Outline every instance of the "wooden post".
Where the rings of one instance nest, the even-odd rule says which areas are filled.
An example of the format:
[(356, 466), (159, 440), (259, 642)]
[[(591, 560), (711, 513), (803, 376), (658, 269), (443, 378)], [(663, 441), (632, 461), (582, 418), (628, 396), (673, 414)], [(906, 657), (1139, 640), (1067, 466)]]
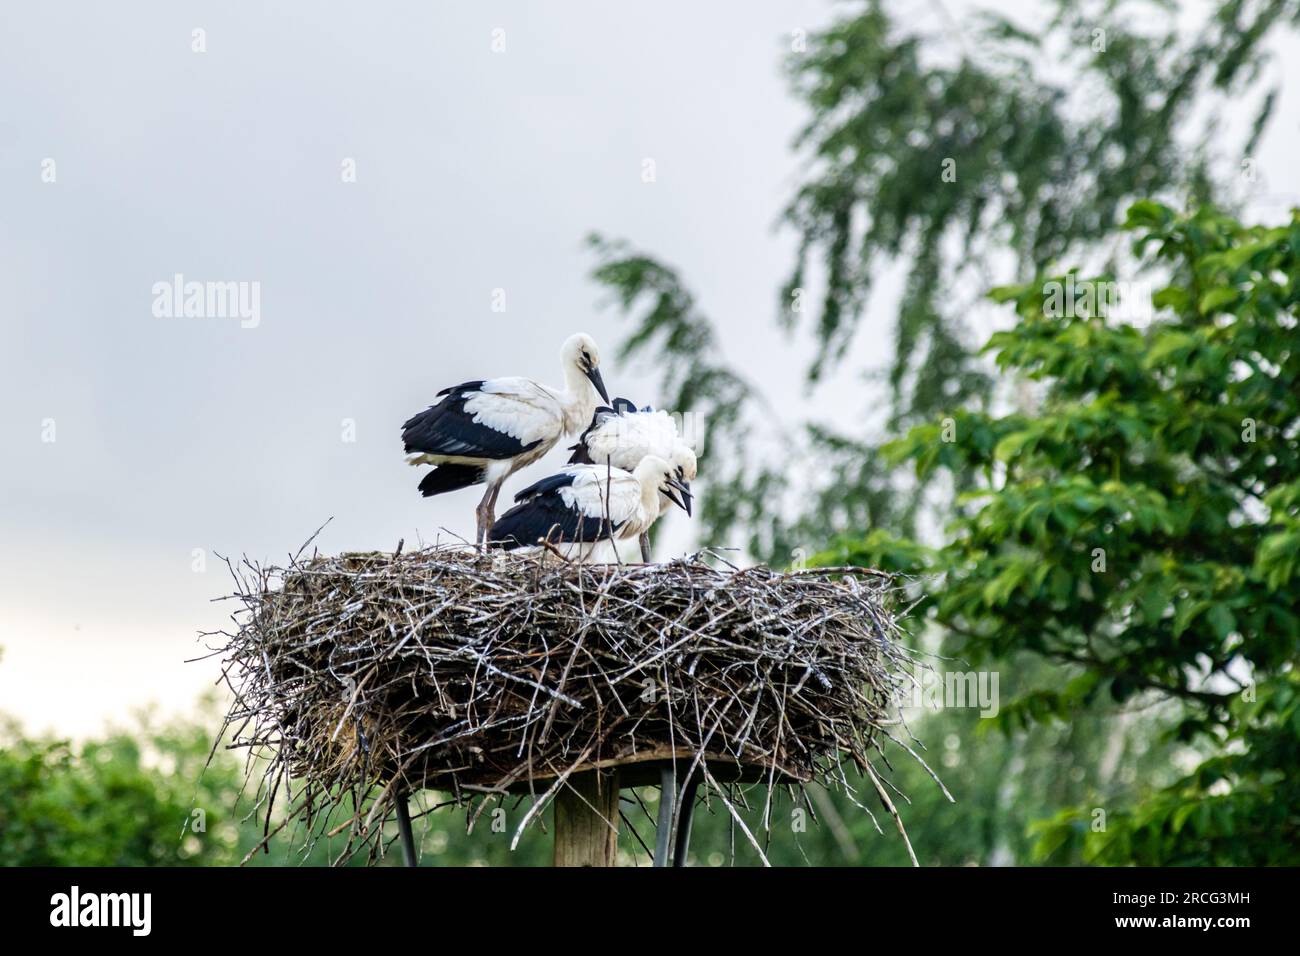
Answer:
[(589, 771), (572, 775), (554, 799), (554, 866), (588, 866), (611, 867), (616, 865), (617, 845), (617, 830), (619, 823), (619, 790), (617, 769)]

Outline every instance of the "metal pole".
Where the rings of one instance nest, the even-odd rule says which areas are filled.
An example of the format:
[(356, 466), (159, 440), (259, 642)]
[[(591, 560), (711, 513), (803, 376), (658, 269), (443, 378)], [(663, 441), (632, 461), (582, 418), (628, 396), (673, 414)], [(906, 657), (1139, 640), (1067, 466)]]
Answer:
[(693, 813), (696, 795), (701, 778), (701, 774), (693, 774), (686, 784), (679, 813), (676, 841), (673, 863), (673, 867), (685, 867), (691, 831)]
[(415, 846), (411, 822), (409, 814), (408, 797), (404, 790), (398, 790), (395, 794), (395, 800), (398, 826), (403, 850), (404, 866), (409, 867), (417, 866)]
[(676, 778), (674, 765), (670, 762), (661, 767), (661, 787), (660, 802), (657, 815), (655, 848), (653, 867), (667, 867), (670, 863), (669, 855), (672, 844), (672, 830), (673, 814), (676, 792)]

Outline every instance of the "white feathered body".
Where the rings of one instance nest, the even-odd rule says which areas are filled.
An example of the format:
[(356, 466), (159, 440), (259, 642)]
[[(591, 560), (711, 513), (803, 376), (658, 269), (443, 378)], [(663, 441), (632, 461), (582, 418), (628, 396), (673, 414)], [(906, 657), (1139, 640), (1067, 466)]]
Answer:
[[(682, 475), (688, 482), (695, 479), (695, 455), (679, 433), (674, 417), (662, 410), (620, 410), (603, 409), (596, 412), (595, 417), (574, 448), (586, 460), (597, 465), (607, 463), (630, 472), (646, 457), (654, 456), (679, 464), (689, 462)], [(672, 501), (662, 494), (658, 496), (660, 512), (666, 510)]]
[(679, 438), (676, 423), (668, 412), (661, 411), (603, 412), (598, 416), (595, 426), (584, 437), (584, 444), (593, 463), (609, 462), (617, 467), (631, 472), (643, 458), (652, 454), (670, 461)]

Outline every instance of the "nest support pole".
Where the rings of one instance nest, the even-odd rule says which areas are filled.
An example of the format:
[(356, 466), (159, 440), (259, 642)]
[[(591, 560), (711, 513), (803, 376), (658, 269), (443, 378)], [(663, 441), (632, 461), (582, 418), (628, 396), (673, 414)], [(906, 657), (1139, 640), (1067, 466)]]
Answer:
[(677, 868), (686, 866), (696, 794), (700, 783), (701, 775), (695, 772), (688, 780), (683, 790), (675, 839), (674, 855), (672, 865)]
[(656, 839), (653, 863), (653, 867), (665, 867), (669, 865), (676, 785), (676, 777), (673, 765), (667, 762), (660, 770), (660, 799), (656, 824)]
[(678, 790), (676, 767), (671, 763), (667, 763), (660, 768), (660, 801), (656, 822), (656, 836), (653, 867), (684, 867), (686, 863), (696, 795), (700, 781), (700, 774), (693, 774), (684, 787), (679, 811), (676, 811)]
[[(555, 812), (554, 866), (615, 866), (617, 855), (620, 781), (617, 767), (575, 773), (557, 795), (554, 802)], [(681, 788), (680, 797), (676, 767), (670, 762), (660, 768), (660, 802), (657, 814), (653, 867), (685, 867), (688, 853), (694, 806), (701, 777), (700, 773), (693, 773)]]
[(412, 826), (409, 813), (408, 795), (404, 789), (398, 789), (394, 795), (396, 814), (403, 854), (404, 867), (413, 867), (417, 866)]
[(616, 865), (619, 815), (619, 770), (612, 768), (574, 773), (555, 797), (554, 865), (558, 867), (583, 866), (611, 867)]
[[(575, 773), (555, 799), (554, 866), (616, 866), (618, 836), (620, 780), (617, 767)], [(660, 769), (660, 800), (656, 820), (656, 833), (653, 867), (685, 867), (688, 854), (694, 808), (701, 777), (699, 773), (692, 774), (680, 791), (674, 763), (665, 763)], [(409, 807), (410, 794), (404, 789), (394, 791), (394, 802), (404, 867), (417, 867), (417, 858)]]

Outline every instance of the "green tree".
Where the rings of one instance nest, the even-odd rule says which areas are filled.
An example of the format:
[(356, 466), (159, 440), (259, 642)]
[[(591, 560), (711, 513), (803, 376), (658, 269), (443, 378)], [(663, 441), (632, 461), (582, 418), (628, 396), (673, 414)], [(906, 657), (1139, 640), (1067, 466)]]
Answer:
[[(993, 296), (1016, 307), (1017, 325), (992, 337), (987, 348), (1005, 373), (1040, 383), (1042, 407), (1031, 413), (952, 412), (949, 431), (939, 422), (921, 425), (886, 449), (894, 462), (912, 462), (920, 475), (961, 471), (978, 476), (923, 570), (942, 576), (921, 608), (973, 662), (1004, 661), (1025, 653), (1057, 665), (1005, 707), (1002, 719), (1013, 726), (1070, 717), (1106, 698), (1117, 704), (1171, 701), (1180, 711), (1165, 743), (1188, 745), (1207, 757), (1194, 772), (1107, 814), (1106, 828), (1093, 831), (1087, 807), (1063, 814), (1042, 828), (1039, 852), (1107, 862), (1178, 863), (1296, 863), (1300, 799), (1291, 769), (1300, 753), (1300, 705), (1295, 668), (1300, 649), (1300, 414), (1300, 217), (1282, 228), (1247, 227), (1209, 208), (1183, 218), (1153, 201), (1132, 206), (1125, 227), (1139, 234), (1133, 251), (1170, 279), (1153, 298), (1161, 317), (1145, 329), (1107, 317), (1109, 276), (1085, 282), (1066, 276), (997, 290)], [(878, 564), (894, 554), (926, 551), (880, 533), (842, 544), (829, 558)], [(1059, 290), (1073, 287), (1077, 298), (1059, 313)]]
[[(193, 718), (162, 721), (145, 711), (131, 724), (82, 741), (25, 734), (15, 720), (0, 720), (0, 865), (83, 866), (234, 866), (247, 859), (249, 865), (314, 866), (332, 864), (346, 850), (344, 838), (323, 836), (331, 821), (320, 821), (313, 833), (287, 828), (278, 830), (279, 811), (267, 825), (255, 782), (246, 783), (245, 764), (224, 747), (213, 748), (213, 732), (221, 723), (214, 700), (204, 700)], [(535, 828), (527, 833), (514, 853), (508, 848), (514, 827), (528, 807), (526, 798), (500, 801), (509, 832), (493, 827), (492, 805), (471, 834), (467, 834), (467, 813), (449, 806), (423, 813), (448, 799), (446, 794), (426, 792), (414, 802), (415, 828), (426, 865), (538, 865), (549, 862), (548, 837)], [(386, 864), (400, 863), (392, 826), (384, 837), (391, 849)], [(272, 834), (264, 850), (260, 847), (267, 831)], [(257, 761), (248, 780), (257, 781)], [(351, 861), (356, 866), (364, 862), (364, 854)]]
[(209, 865), (231, 862), (239, 842), (239, 827), (231, 817), (240, 778), (232, 765), (223, 761), (208, 775), (201, 774), (212, 740), (199, 722), (158, 726), (147, 717), (128, 730), (113, 730), (101, 738), (78, 743), (51, 737), (27, 737), (12, 720), (0, 727), (0, 865), (82, 866)]

